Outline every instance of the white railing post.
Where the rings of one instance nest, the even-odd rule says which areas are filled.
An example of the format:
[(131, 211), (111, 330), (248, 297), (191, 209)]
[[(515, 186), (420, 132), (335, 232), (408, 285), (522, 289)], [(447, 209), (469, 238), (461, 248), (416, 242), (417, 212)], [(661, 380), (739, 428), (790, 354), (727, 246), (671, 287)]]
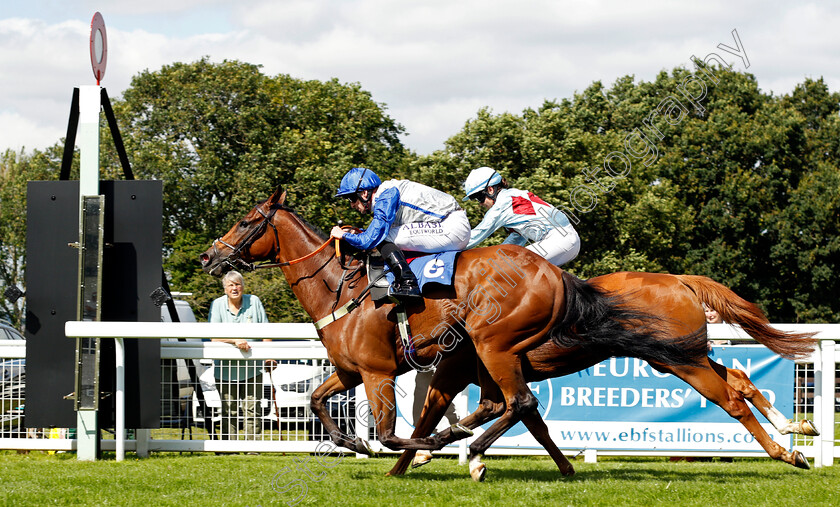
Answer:
[[(355, 406), (356, 408), (354, 426), (356, 430), (356, 436), (368, 442), (369, 434), (370, 422), (373, 416), (370, 404), (363, 383), (355, 388)], [(364, 459), (370, 456), (360, 453), (356, 453), (356, 458)]]
[[(814, 437), (815, 467), (832, 466), (834, 458), (834, 423), (835, 387), (835, 341), (821, 340), (818, 354), (815, 362), (814, 397), (814, 416), (817, 426), (821, 433), (819, 437)], [(816, 361), (820, 361), (818, 370)]]
[[(454, 401), (456, 414), (462, 419), (468, 414), (469, 398), (468, 394), (469, 392), (469, 386), (456, 396)], [(462, 438), (459, 443), (459, 464), (463, 465), (467, 464), (468, 458), (468, 438)]]
[(115, 338), (115, 365), (116, 369), (115, 380), (116, 385), (115, 402), (115, 419), (116, 461), (123, 461), (125, 458), (125, 352), (123, 338)]

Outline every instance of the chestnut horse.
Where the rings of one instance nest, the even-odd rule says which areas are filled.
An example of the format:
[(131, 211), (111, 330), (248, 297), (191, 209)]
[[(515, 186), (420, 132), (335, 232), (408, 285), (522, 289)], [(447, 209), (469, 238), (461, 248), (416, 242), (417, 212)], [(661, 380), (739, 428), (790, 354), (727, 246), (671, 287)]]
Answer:
[[(758, 342), (785, 358), (794, 359), (809, 355), (817, 344), (810, 333), (784, 333), (768, 325), (768, 320), (757, 306), (743, 299), (723, 285), (703, 276), (620, 272), (592, 278), (589, 283), (603, 290), (626, 295), (636, 305), (654, 315), (660, 316), (668, 332), (679, 335), (699, 326), (705, 327), (705, 317), (701, 301), (718, 310), (724, 321), (738, 325)], [(795, 433), (814, 436), (820, 434), (810, 420), (792, 422), (775, 409), (741, 370), (727, 368), (713, 361), (704, 353), (699, 353), (694, 365), (676, 365), (652, 364), (657, 370), (675, 375), (694, 387), (696, 391), (719, 406), (744, 425), (771, 457), (804, 469), (810, 468), (806, 457), (798, 451), (789, 452), (771, 439), (743, 400), (749, 400), (758, 410), (782, 434)], [(480, 378), (480, 364), (455, 364), (444, 361), (438, 368), (431, 382), (424, 407), (411, 437), (422, 437), (430, 434), (453, 398), (471, 383), (481, 384), (482, 392), (478, 410), (458, 423), (472, 429), (498, 416), (504, 408), (504, 401), (493, 383)], [(525, 374), (528, 381), (537, 381), (573, 373), (591, 366), (589, 360), (557, 349), (553, 343), (547, 343), (526, 353), (523, 362), (528, 364)], [(412, 450), (404, 453), (389, 474), (395, 475), (404, 474), (416, 452)], [(473, 462), (471, 466), (474, 478), (483, 473), (481, 462)], [(443, 444), (455, 441), (447, 429), (439, 434)], [(413, 466), (427, 463), (432, 458), (428, 453)]]
[[(615, 296), (609, 296), (593, 286), (579, 280), (526, 249), (511, 245), (473, 249), (460, 254), (451, 288), (439, 286), (406, 307), (414, 339), (412, 353), (406, 354), (399, 338), (394, 304), (378, 304), (365, 297), (366, 289), (358, 277), (363, 263), (354, 260), (344, 265), (326, 236), (293, 212), (285, 203), (286, 194), (279, 187), (268, 200), (259, 204), (200, 256), (203, 270), (217, 276), (232, 268), (248, 269), (253, 262), (267, 260), (278, 263), (305, 311), (316, 321), (335, 313), (353, 298), (360, 302), (358, 309), (318, 330), (319, 336), (336, 371), (312, 394), (311, 407), (336, 444), (364, 454), (370, 451), (364, 439), (344, 436), (325, 408), (327, 398), (363, 383), (381, 443), (391, 449), (439, 449), (442, 436), (405, 439), (395, 436), (395, 377), (409, 370), (413, 364), (432, 365), (449, 356), (448, 362), (474, 364), (476, 354), (500, 392), (506, 408), (497, 421), (471, 445), (472, 461), (476, 461), (498, 436), (521, 420), (552, 457), (564, 475), (574, 473), (573, 467), (551, 440), (526, 381), (531, 361), (526, 355), (548, 348), (558, 367), (573, 371), (614, 355), (637, 357), (652, 364), (676, 368), (692, 364), (707, 351), (704, 324), (686, 335), (661, 334), (658, 329), (662, 322)], [(454, 426), (447, 436), (466, 437)]]

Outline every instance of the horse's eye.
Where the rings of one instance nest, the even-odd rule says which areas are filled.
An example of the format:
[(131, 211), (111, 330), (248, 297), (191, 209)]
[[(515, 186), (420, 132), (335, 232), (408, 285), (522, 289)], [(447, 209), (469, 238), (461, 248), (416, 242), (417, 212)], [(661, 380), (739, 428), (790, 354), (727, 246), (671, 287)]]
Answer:
[(244, 220), (239, 223), (240, 227), (244, 227), (243, 228), (248, 226), (248, 221)]

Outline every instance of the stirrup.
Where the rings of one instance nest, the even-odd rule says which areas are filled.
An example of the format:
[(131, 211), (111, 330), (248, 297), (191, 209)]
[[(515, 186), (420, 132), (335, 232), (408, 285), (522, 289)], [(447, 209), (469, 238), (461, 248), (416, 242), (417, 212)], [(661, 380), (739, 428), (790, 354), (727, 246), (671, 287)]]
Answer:
[(394, 282), (389, 288), (388, 295), (397, 298), (422, 298), (421, 290), (418, 284), (409, 280), (406, 280), (401, 283)]

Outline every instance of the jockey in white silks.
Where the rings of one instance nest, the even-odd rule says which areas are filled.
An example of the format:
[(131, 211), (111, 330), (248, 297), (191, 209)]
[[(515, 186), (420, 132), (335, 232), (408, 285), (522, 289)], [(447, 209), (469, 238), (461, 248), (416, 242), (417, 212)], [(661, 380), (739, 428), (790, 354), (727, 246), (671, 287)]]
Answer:
[(560, 210), (542, 200), (531, 192), (508, 187), (507, 183), (498, 172), (488, 167), (480, 167), (471, 171), (464, 185), (465, 199), (473, 199), (479, 202), (487, 211), (482, 221), (472, 229), (471, 235), (467, 248), (472, 248), (491, 235), (501, 227), (505, 227), (510, 233), (504, 242), (520, 245), (542, 256), (555, 265), (561, 266), (576, 258), (580, 250), (580, 237), (565, 214)]
[(353, 168), (343, 177), (335, 197), (346, 197), (354, 208), (362, 214), (370, 212), (374, 215), (368, 227), (359, 233), (351, 233), (334, 226), (331, 232), (331, 237), (345, 240), (349, 244), (361, 250), (378, 249), (396, 278), (388, 294), (398, 297), (420, 297), (418, 281), (407, 264), (403, 250), (425, 253), (435, 253), (452, 250), (464, 250), (470, 237), (470, 226), (466, 213), (451, 195), (421, 184), (407, 180), (389, 180), (384, 182), (371, 170), (364, 168)]

